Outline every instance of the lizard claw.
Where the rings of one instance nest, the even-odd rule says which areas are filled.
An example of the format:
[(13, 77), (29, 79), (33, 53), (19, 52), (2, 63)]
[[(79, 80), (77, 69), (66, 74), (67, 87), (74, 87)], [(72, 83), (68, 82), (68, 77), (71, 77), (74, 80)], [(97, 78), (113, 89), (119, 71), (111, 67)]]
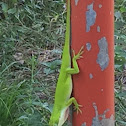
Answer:
[(76, 56), (75, 53), (75, 52), (76, 51), (72, 50), (73, 54), (73, 58), (76, 60), (84, 57), (82, 56), (81, 55), (85, 52), (83, 51), (84, 47), (83, 45)]
[(81, 112), (80, 107), (84, 107), (83, 106), (78, 104), (77, 106), (74, 106), (74, 110), (76, 110), (78, 115), (79, 111), (82, 115), (82, 110)]

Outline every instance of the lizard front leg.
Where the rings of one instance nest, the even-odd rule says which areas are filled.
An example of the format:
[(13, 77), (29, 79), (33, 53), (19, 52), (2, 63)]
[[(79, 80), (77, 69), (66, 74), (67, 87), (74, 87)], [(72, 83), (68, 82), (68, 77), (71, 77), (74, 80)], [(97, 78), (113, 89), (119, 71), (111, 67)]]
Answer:
[(80, 50), (76, 56), (74, 50), (73, 51), (73, 59), (72, 57), (73, 68), (67, 68), (66, 71), (68, 74), (75, 74), (79, 73), (79, 70), (77, 62), (78, 59), (82, 58), (82, 55), (84, 51), (83, 52), (84, 46), (82, 46)]
[[(77, 59), (83, 58), (82, 57), (82, 55), (84, 51), (83, 52), (84, 47), (82, 46), (80, 50), (76, 56), (74, 50), (73, 51), (73, 56), (72, 60), (73, 64), (73, 68), (67, 68), (66, 71), (68, 74), (75, 74), (79, 73), (79, 68), (77, 63)], [(78, 108), (82, 106), (83, 105), (79, 105), (74, 97), (73, 97), (71, 98), (70, 98), (66, 104), (66, 106), (68, 106), (69, 107), (73, 102), (74, 105), (74, 109), (78, 112), (76, 113), (81, 112), (80, 108)]]

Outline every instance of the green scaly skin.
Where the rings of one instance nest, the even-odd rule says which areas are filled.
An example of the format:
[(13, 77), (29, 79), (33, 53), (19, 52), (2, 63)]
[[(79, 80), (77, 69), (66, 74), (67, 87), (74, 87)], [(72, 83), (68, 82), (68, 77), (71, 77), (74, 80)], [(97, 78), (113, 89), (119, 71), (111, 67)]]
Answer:
[(67, 9), (67, 21), (66, 30), (65, 43), (63, 51), (62, 59), (62, 63), (58, 80), (55, 95), (55, 100), (52, 114), (50, 119), (49, 126), (62, 126), (67, 119), (68, 117), (69, 111), (69, 107), (72, 103), (76, 106), (75, 107), (76, 110), (81, 112), (82, 111), (78, 108), (82, 106), (80, 105), (79, 105), (74, 97), (70, 98), (72, 90), (72, 80), (71, 75), (79, 73), (79, 69), (76, 60), (81, 58), (83, 56), (81, 56), (83, 52), (83, 47), (81, 47), (81, 48), (77, 55), (76, 56), (74, 50), (73, 53), (73, 59), (72, 57), (73, 68), (71, 68), (71, 64), (70, 49), (70, 0), (68, 0)]

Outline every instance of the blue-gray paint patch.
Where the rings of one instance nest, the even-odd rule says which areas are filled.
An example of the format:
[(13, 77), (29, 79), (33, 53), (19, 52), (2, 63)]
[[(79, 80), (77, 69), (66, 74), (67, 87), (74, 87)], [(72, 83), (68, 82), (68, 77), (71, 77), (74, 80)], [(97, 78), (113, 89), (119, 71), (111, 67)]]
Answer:
[(102, 37), (99, 41), (98, 39), (98, 43), (99, 49), (100, 49), (98, 54), (97, 57), (97, 62), (101, 68), (102, 71), (106, 69), (107, 68), (109, 64), (109, 60), (108, 49), (108, 43), (105, 37)]
[(100, 26), (97, 26), (97, 32), (100, 32)]
[(89, 75), (90, 79), (93, 79), (93, 75), (90, 73)]
[(90, 31), (90, 27), (94, 25), (96, 20), (96, 14), (97, 16), (96, 11), (93, 10), (93, 3), (87, 6), (86, 17), (86, 32), (89, 32)]
[(102, 8), (102, 6), (103, 5), (99, 4), (99, 8)]
[(91, 49), (91, 43), (89, 41), (87, 44), (86, 42), (86, 47), (89, 52)]
[(75, 0), (75, 5), (77, 6), (79, 0)]
[(86, 122), (85, 122), (80, 126), (86, 126)]
[(95, 111), (95, 117), (93, 117), (92, 121), (92, 125), (90, 126), (114, 126), (114, 116), (112, 115), (111, 114), (110, 118), (106, 118), (106, 114), (109, 110), (110, 109), (106, 109), (103, 113), (104, 114), (100, 114), (98, 113), (98, 109), (95, 102), (94, 104), (93, 102), (93, 106)]

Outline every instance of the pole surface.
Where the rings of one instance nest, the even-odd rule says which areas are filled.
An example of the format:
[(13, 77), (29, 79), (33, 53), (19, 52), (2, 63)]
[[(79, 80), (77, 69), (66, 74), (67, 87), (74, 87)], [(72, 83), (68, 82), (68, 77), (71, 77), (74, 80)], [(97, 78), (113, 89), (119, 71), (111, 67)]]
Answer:
[(79, 66), (80, 70), (80, 73), (76, 75), (73, 75), (73, 80), (74, 86), (73, 91), (73, 95), (77, 100), (79, 104), (83, 106), (82, 108), (81, 106), (82, 114), (76, 114), (76, 112), (73, 113), (73, 126), (114, 126), (114, 36), (114, 8), (114, 0), (71, 0), (71, 38), (72, 46), (71, 48), (75, 50), (76, 54), (78, 52), (80, 48), (84, 45), (84, 51), (83, 58), (79, 60), (78, 61)]

